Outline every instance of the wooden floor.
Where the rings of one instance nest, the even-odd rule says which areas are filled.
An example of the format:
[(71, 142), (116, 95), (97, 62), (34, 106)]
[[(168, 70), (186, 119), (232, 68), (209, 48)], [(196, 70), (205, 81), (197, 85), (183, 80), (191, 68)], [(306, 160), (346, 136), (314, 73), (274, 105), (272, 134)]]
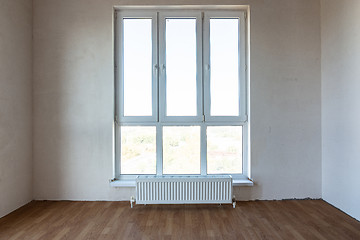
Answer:
[(238, 202), (235, 210), (231, 205), (137, 205), (131, 210), (129, 202), (100, 202), (36, 201), (32, 202), (10, 214), (0, 219), (0, 239), (115, 239), (249, 239), (327, 239), (360, 239), (360, 223), (322, 200), (288, 200), (284, 201), (268, 201)]

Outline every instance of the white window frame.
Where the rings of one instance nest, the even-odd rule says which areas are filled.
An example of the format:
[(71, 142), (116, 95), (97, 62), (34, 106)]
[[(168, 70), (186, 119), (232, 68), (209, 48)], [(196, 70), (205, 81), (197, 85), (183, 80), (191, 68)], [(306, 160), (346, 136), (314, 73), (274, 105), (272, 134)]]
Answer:
[[(204, 105), (204, 110), (205, 118), (207, 122), (229, 122), (234, 121), (243, 122), (247, 121), (246, 90), (246, 39), (245, 34), (240, 33), (246, 33), (245, 16), (245, 12), (241, 11), (205, 11), (204, 16), (204, 49), (207, 49), (209, 51), (204, 51), (204, 97), (205, 104)], [(239, 31), (240, 35), (239, 44), (239, 54), (238, 52), (239, 60), (239, 79), (240, 77), (239, 86), (239, 116), (211, 116), (210, 111), (211, 104), (210, 103), (210, 80), (211, 82), (210, 69), (211, 64), (210, 61), (210, 18), (218, 18), (222, 19), (231, 18), (239, 18)]]
[(153, 67), (152, 72), (152, 116), (124, 116), (124, 67), (123, 69), (124, 53), (123, 44), (116, 44), (117, 47), (115, 63), (116, 69), (116, 74), (118, 78), (117, 84), (119, 83), (118, 93), (119, 97), (118, 102), (116, 103), (118, 115), (118, 119), (122, 122), (152, 122), (157, 121), (158, 117), (157, 114), (158, 110), (157, 108), (158, 104), (157, 100), (158, 90), (158, 77), (157, 56), (158, 48), (157, 41), (158, 37), (157, 32), (157, 16), (156, 12), (150, 11), (118, 11), (117, 14), (117, 21), (116, 25), (117, 29), (117, 40), (119, 43), (123, 43), (124, 38), (123, 29), (123, 18), (135, 18), (152, 19), (152, 63)]
[[(192, 121), (197, 122), (202, 121), (203, 116), (202, 111), (202, 69), (202, 31), (201, 12), (197, 11), (160, 11), (159, 14), (159, 55), (160, 77), (160, 92), (159, 96), (160, 100), (159, 104), (160, 108), (160, 122), (173, 122), (175, 123), (183, 121), (184, 122)], [(179, 18), (177, 19), (196, 18), (196, 47), (197, 51), (196, 56), (196, 67), (197, 71), (196, 76), (197, 108), (197, 116), (167, 116), (166, 113), (167, 106), (166, 105), (166, 42), (165, 38), (166, 38), (165, 26), (166, 18)]]
[[(114, 149), (114, 178), (122, 181), (133, 180), (140, 174), (121, 174), (120, 163), (121, 126), (156, 126), (156, 175), (163, 175), (163, 166), (162, 157), (163, 137), (162, 130), (164, 126), (200, 126), (200, 175), (207, 176), (207, 165), (206, 130), (208, 126), (242, 126), (243, 136), (243, 151), (242, 174), (231, 174), (234, 179), (250, 179), (250, 165), (249, 106), (249, 96), (248, 49), (248, 34), (247, 9), (242, 6), (219, 6), (194, 6), (190, 9), (182, 7), (161, 7), (151, 6), (149, 7), (126, 7), (115, 9), (114, 16), (114, 22), (115, 32), (114, 36), (115, 68), (115, 100)], [(165, 22), (166, 17), (177, 18), (196, 18), (197, 56), (197, 116), (166, 116), (166, 99)], [(240, 35), (239, 44), (239, 75), (240, 81), (239, 88), (239, 116), (210, 116), (210, 67), (210, 52), (209, 24), (210, 18), (235, 18), (240, 18), (239, 31)], [(152, 116), (124, 116), (123, 107), (124, 102), (123, 81), (123, 37), (122, 20), (124, 18), (152, 18), (152, 49), (153, 53), (152, 92)]]

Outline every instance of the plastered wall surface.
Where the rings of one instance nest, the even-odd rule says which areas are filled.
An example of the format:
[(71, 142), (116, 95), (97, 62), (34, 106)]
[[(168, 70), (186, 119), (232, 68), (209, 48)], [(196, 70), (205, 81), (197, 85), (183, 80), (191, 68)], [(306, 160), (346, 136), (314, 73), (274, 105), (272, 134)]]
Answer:
[(322, 191), (323, 199), (334, 205), (360, 221), (360, 176), (359, 172), (360, 168), (360, 110), (360, 70), (359, 66), (360, 60), (360, 1), (354, 0), (345, 0), (340, 2), (333, 0), (321, 0), (322, 66), (322, 177)]
[[(112, 176), (112, 145), (113, 103), (113, 34), (112, 9), (114, 5), (150, 5), (169, 4), (169, 1), (151, 0), (144, 1), (82, 0), (34, 0), (34, 160), (34, 199), (108, 200), (128, 200), (134, 193), (134, 188), (110, 188), (108, 181)], [(250, 4), (251, 12), (251, 74), (252, 176), (256, 183), (254, 187), (236, 188), (236, 198), (243, 200), (255, 199), (314, 198), (321, 198), (321, 178), (320, 55), (320, 1), (306, 0), (297, 0), (207, 1), (171, 1), (172, 4)]]
[(32, 130), (32, 89), (31, 85), (32, 71), (32, 5), (31, 1), (25, 0), (0, 0), (0, 217), (5, 215), (28, 202), (32, 200), (32, 138), (31, 134)]

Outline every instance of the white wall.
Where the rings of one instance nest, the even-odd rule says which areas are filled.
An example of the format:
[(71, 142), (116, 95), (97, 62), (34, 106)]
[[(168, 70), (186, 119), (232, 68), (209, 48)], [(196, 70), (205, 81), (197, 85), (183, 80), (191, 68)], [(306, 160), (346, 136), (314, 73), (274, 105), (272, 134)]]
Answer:
[[(113, 36), (112, 17), (112, 5), (131, 4), (168, 4), (170, 1), (152, 0), (141, 1), (89, 0), (34, 0), (34, 175), (34, 198), (40, 199), (128, 200), (134, 189), (130, 188), (115, 189), (110, 187), (108, 181), (112, 176), (113, 73), (112, 40)], [(242, 4), (251, 3), (251, 79), (252, 155), (252, 175), (256, 182), (254, 187), (240, 188), (236, 190), (238, 199), (321, 198), (321, 182), (320, 51), (320, 8), (319, 1), (307, 0), (279, 0), (223, 1), (217, 0), (204, 1), (177, 0), (171, 4)]]
[(322, 165), (322, 189), (323, 199), (334, 205), (352, 216), (360, 220), (360, 126), (360, 39), (360, 1), (356, 0), (345, 0), (341, 1), (331, 0), (321, 0), (322, 66), (322, 156), (323, 160)]
[(32, 141), (31, 137), (32, 127), (32, 99), (31, 95), (32, 89), (31, 85), (32, 69), (32, 5), (31, 1), (25, 0), (0, 0), (0, 217), (5, 215), (28, 202), (32, 200)]

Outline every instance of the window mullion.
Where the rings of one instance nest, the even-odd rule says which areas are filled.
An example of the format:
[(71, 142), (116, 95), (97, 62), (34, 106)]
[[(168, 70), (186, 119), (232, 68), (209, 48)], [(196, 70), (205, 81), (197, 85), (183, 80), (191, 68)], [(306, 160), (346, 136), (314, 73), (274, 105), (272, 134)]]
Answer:
[(201, 149), (200, 153), (201, 161), (200, 159), (201, 168), (200, 166), (201, 175), (207, 175), (207, 145), (206, 132), (206, 128), (207, 128), (205, 124), (201, 124), (201, 130), (200, 141), (201, 141), (200, 145)]
[(157, 163), (156, 170), (156, 174), (160, 176), (163, 175), (163, 127), (162, 123), (166, 114), (166, 88), (165, 83), (166, 85), (165, 64), (165, 24), (164, 19), (161, 15), (161, 13), (157, 12), (157, 34), (158, 38), (157, 41), (158, 50), (157, 54), (158, 64), (158, 112), (157, 137), (156, 141)]
[(198, 115), (202, 115), (202, 119), (203, 123), (201, 125), (201, 133), (200, 138), (201, 142), (200, 144), (201, 150), (200, 155), (201, 157), (200, 162), (201, 166), (200, 171), (201, 171), (201, 175), (207, 175), (207, 146), (206, 131), (206, 127), (205, 120), (206, 122), (205, 111), (206, 102), (205, 99), (205, 71), (204, 67), (205, 59), (204, 59), (206, 55), (205, 53), (207, 50), (204, 46), (206, 36), (204, 33), (204, 12), (201, 12), (201, 19), (199, 19), (200, 23), (199, 24), (201, 28), (201, 31), (197, 33), (199, 37), (201, 37), (200, 43), (201, 43), (199, 47), (201, 49), (201, 53), (197, 56), (201, 59), (198, 62), (198, 70), (201, 74), (201, 76), (200, 81), (201, 79), (200, 89), (198, 89), (198, 93), (201, 93), (201, 99), (200, 106), (198, 105), (201, 111)]
[(196, 88), (197, 93), (197, 116), (200, 116), (202, 119), (203, 113), (204, 115), (203, 108), (203, 12), (199, 12), (196, 17), (196, 43), (197, 47), (196, 58), (197, 56), (196, 64), (197, 74), (196, 78), (197, 84), (196, 83), (197, 89)]
[(158, 13), (158, 60), (159, 66), (158, 64), (159, 72), (158, 70), (159, 78), (159, 84), (158, 88), (159, 94), (159, 122), (163, 122), (166, 115), (166, 85), (165, 56), (165, 20), (161, 13)]
[(158, 14), (154, 12), (153, 16), (152, 33), (152, 42), (153, 40), (152, 46), (153, 50), (152, 52), (153, 70), (152, 82), (153, 80), (152, 87), (152, 108), (153, 106), (152, 117), (153, 115), (155, 121), (158, 122), (159, 120), (159, 113), (158, 115), (159, 109), (159, 95), (158, 91), (159, 87), (158, 88), (159, 82), (159, 61), (158, 54), (159, 56), (158, 50), (159, 46), (158, 41)]
[(158, 123), (156, 127), (156, 175), (160, 175), (159, 176), (163, 175), (163, 128), (162, 124)]
[(204, 100), (203, 102), (204, 106), (204, 111), (205, 121), (209, 120), (210, 114), (210, 41), (210, 33), (209, 29), (210, 25), (209, 17), (204, 12), (203, 23), (203, 47), (202, 45), (203, 51), (203, 60), (202, 64), (203, 72), (203, 84)]

